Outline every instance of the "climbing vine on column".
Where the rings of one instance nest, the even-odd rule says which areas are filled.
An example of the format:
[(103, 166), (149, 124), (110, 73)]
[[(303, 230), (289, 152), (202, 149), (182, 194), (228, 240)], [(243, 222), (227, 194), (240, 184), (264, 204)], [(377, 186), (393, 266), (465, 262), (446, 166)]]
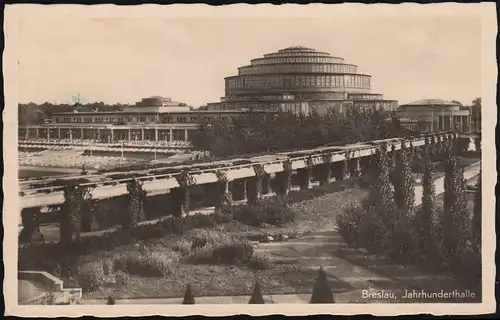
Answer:
[(327, 152), (321, 155), (322, 164), (321, 164), (319, 170), (320, 168), (320, 185), (324, 185), (329, 183), (330, 182), (331, 172), (331, 168), (332, 154), (331, 152)]
[(19, 242), (30, 242), (34, 233), (37, 229), (39, 225), (39, 220), (40, 208), (24, 208), (21, 212), (22, 226), (23, 228), (19, 236)]
[(310, 184), (311, 177), (314, 166), (314, 162), (312, 156), (308, 156), (305, 160), (305, 168), (298, 170), (297, 174), (298, 176), (299, 184), (302, 190), (303, 189), (308, 189)]
[(61, 206), (60, 239), (61, 244), (65, 245), (69, 245), (80, 238), (80, 230), (82, 210), (85, 206), (85, 202), (89, 200), (90, 196), (90, 189), (87, 187), (81, 187), (77, 185), (64, 186), (63, 193), (64, 191), (64, 202)]
[(258, 164), (253, 166), (253, 171), (254, 169), (255, 176), (250, 178), (248, 182), (248, 193), (247, 197), (248, 203), (253, 204), (255, 203), (261, 198), (262, 194), (262, 188), (263, 178), (266, 174), (265, 169), (264, 171), (264, 166), (260, 164)]
[(128, 199), (128, 207), (123, 214), (125, 215), (123, 222), (123, 229), (128, 232), (134, 227), (136, 226), (144, 212), (144, 200), (146, 196), (146, 192), (143, 190), (143, 186), (142, 182), (134, 178), (127, 183)]
[(181, 174), (176, 177), (178, 182), (179, 186), (173, 200), (176, 204), (174, 210), (174, 216), (179, 217), (187, 214), (189, 210), (189, 205), (190, 187), (196, 184), (195, 180), (190, 174), (185, 171), (184, 170)]

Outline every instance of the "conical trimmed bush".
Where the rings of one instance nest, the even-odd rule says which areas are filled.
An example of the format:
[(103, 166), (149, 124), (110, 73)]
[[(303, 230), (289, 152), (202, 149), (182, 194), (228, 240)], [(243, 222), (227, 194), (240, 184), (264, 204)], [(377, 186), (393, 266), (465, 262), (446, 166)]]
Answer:
[(260, 282), (256, 281), (252, 295), (249, 301), (249, 304), (265, 304), (265, 303), (261, 290)]
[(110, 305), (115, 305), (115, 299), (111, 296), (109, 296), (107, 300), (107, 303), (105, 304)]
[(185, 292), (184, 299), (182, 303), (183, 304), (195, 304), (195, 302), (190, 285), (188, 284)]
[(330, 283), (328, 281), (327, 276), (325, 272), (321, 266), (320, 268), (316, 280), (314, 284), (313, 290), (310, 302), (311, 304), (318, 303), (335, 303), (331, 289)]

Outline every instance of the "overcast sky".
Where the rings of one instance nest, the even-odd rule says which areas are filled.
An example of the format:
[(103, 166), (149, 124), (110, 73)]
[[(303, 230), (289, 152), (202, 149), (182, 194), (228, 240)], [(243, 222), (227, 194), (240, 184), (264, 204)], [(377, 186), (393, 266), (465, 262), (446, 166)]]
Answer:
[(239, 9), (202, 7), (189, 14), (181, 14), (182, 7), (117, 8), (107, 7), (109, 11), (73, 6), (26, 7), (19, 13), (17, 34), (11, 34), (10, 40), (17, 45), (19, 64), (19, 90), (20, 102), (63, 102), (80, 93), (85, 102), (102, 101), (109, 103), (133, 103), (146, 96), (161, 95), (196, 106), (217, 101), (224, 95), (224, 77), (237, 74), (237, 67), (249, 64), (251, 59), (294, 45), (303, 45), (344, 58), (346, 63), (358, 65), (359, 72), (372, 75), (372, 92), (383, 93), (386, 98), (399, 100), (400, 104), (424, 98), (439, 98), (469, 103), (481, 94), (481, 23), (479, 7), (475, 4), (462, 4), (449, 8), (433, 5), (381, 6), (353, 5), (303, 6), (286, 9), (275, 6), (255, 7), (246, 6)]

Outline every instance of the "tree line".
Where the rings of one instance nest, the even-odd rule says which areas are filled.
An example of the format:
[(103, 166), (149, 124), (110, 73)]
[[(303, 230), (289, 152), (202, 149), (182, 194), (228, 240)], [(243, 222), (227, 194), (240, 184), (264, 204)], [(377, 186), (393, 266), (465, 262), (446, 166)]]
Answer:
[(226, 156), (250, 154), (310, 148), (332, 144), (346, 144), (367, 141), (415, 135), (420, 133), (402, 128), (399, 121), (393, 113), (380, 110), (362, 110), (350, 107), (346, 112), (330, 111), (326, 114), (313, 113), (309, 115), (295, 114), (288, 112), (283, 112), (275, 114), (259, 114), (248, 113), (229, 120), (221, 118), (213, 119), (202, 118), (198, 128), (190, 137), (191, 144), (195, 150), (208, 150), (212, 155), (222, 157)]

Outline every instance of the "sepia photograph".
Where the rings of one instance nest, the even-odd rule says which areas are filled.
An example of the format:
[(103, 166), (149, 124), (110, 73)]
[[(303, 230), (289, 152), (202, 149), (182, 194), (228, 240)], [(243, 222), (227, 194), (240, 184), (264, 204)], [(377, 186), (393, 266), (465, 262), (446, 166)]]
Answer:
[(27, 316), (95, 315), (102, 316), (228, 314), (338, 314), (487, 313), (496, 310), (493, 292), (495, 237), (494, 187), (496, 183), (494, 128), (497, 122), (495, 40), (497, 29), (494, 4), (326, 5), (235, 5), (220, 7), (206, 5), (130, 6), (9, 5), (5, 12), (5, 61), (4, 158), (4, 216), (7, 314)]

